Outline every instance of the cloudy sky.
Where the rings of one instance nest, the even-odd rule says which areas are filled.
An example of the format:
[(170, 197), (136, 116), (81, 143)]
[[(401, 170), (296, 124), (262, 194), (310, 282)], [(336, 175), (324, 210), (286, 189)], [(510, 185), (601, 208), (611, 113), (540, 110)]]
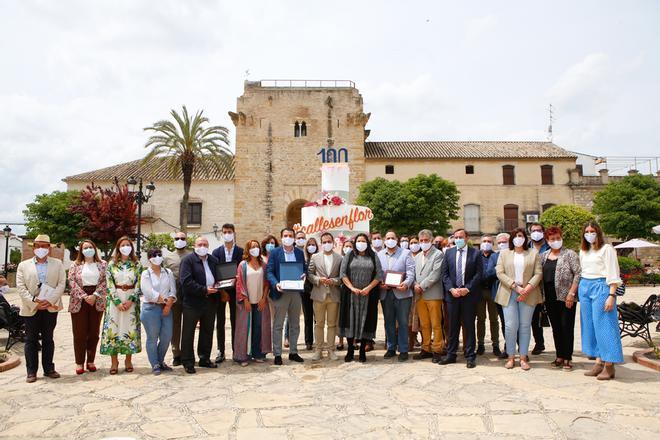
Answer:
[(65, 188), (61, 177), (142, 157), (146, 137), (142, 129), (185, 103), (190, 109), (204, 109), (213, 122), (233, 129), (226, 111), (234, 109), (248, 70), (250, 79), (353, 79), (364, 96), (366, 111), (372, 111), (370, 140), (544, 140), (549, 102), (556, 108), (555, 142), (565, 148), (595, 155), (658, 155), (660, 151), (660, 30), (660, 2), (651, 0), (607, 1), (472, 1), (468, 7), (454, 1), (341, 1), (328, 2), (175, 0), (145, 1), (134, 0), (74, 1), (1, 0), (0, 7), (0, 172), (3, 182), (0, 198), (0, 222), (22, 220), (21, 210), (37, 194)]

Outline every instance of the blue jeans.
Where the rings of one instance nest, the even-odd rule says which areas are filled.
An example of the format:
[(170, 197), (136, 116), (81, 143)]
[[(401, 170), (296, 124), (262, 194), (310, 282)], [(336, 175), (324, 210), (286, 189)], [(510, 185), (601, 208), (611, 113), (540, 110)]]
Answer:
[(604, 312), (604, 306), (609, 294), (609, 287), (606, 283), (604, 278), (594, 279), (580, 278), (578, 290), (578, 296), (581, 302), (580, 312), (581, 320), (581, 329), (582, 351), (586, 355), (599, 358), (605, 362), (620, 363), (624, 362), (618, 319), (618, 314), (616, 304), (610, 312)]
[(253, 359), (265, 359), (265, 354), (261, 352), (261, 327), (262, 313), (258, 309), (257, 304), (252, 304), (251, 315), (251, 330), (250, 328), (251, 342), (250, 340), (251, 350), (249, 356)]
[[(408, 320), (410, 309), (412, 302), (412, 298), (398, 299), (392, 290), (388, 290), (383, 302), (384, 308), (384, 316), (387, 341), (387, 349), (395, 352), (398, 346), (399, 353), (406, 353), (409, 351), (408, 342)], [(398, 324), (398, 333), (397, 330), (397, 322)]]
[(146, 341), (146, 350), (150, 364), (153, 368), (164, 363), (165, 356), (172, 338), (173, 328), (173, 320), (171, 311), (167, 316), (163, 316), (163, 307), (152, 304), (142, 304), (142, 308), (140, 317), (147, 336)]
[(535, 306), (528, 306), (524, 301), (517, 302), (519, 294), (512, 290), (508, 305), (502, 308), (505, 320), (505, 332), (506, 350), (509, 357), (515, 356), (516, 346), (518, 341), (520, 356), (527, 356), (531, 337), (531, 324)]

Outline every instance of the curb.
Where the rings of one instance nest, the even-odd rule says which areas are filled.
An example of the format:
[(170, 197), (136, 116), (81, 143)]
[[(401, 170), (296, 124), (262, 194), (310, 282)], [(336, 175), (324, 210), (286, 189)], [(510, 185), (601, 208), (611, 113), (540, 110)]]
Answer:
[(650, 359), (645, 355), (654, 351), (650, 348), (645, 350), (636, 351), (633, 353), (633, 357), (634, 361), (644, 366), (654, 370), (660, 372), (660, 359)]
[(14, 368), (19, 365), (21, 361), (19, 356), (12, 356), (6, 361), (2, 363), (0, 363), (0, 372), (3, 372), (11, 369)]

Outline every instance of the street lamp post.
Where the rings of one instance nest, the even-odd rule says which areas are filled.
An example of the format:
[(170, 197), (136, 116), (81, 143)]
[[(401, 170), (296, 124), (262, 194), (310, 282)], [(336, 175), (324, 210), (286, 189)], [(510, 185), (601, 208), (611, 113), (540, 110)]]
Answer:
[(9, 242), (11, 235), (11, 229), (8, 225), (3, 229), (3, 233), (6, 241), (5, 249), (4, 268), (4, 275), (6, 279), (8, 275), (8, 268), (9, 246)]
[(152, 196), (156, 186), (151, 182), (145, 186), (143, 191), (143, 178), (136, 179), (135, 177), (131, 176), (127, 182), (129, 186), (129, 191), (134, 194), (134, 198), (138, 206), (137, 221), (137, 252), (138, 258), (140, 258), (141, 252), (141, 229), (142, 207), (142, 203), (147, 203)]

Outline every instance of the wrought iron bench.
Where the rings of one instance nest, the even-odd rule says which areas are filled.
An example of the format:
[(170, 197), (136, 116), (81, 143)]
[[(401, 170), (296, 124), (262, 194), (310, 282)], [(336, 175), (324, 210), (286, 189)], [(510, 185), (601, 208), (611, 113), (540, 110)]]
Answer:
[(646, 341), (651, 347), (653, 344), (649, 326), (652, 322), (660, 320), (660, 297), (654, 294), (649, 296), (645, 303), (641, 306), (634, 303), (623, 303), (617, 306), (618, 312), (621, 337), (629, 336), (632, 337), (640, 337)]

